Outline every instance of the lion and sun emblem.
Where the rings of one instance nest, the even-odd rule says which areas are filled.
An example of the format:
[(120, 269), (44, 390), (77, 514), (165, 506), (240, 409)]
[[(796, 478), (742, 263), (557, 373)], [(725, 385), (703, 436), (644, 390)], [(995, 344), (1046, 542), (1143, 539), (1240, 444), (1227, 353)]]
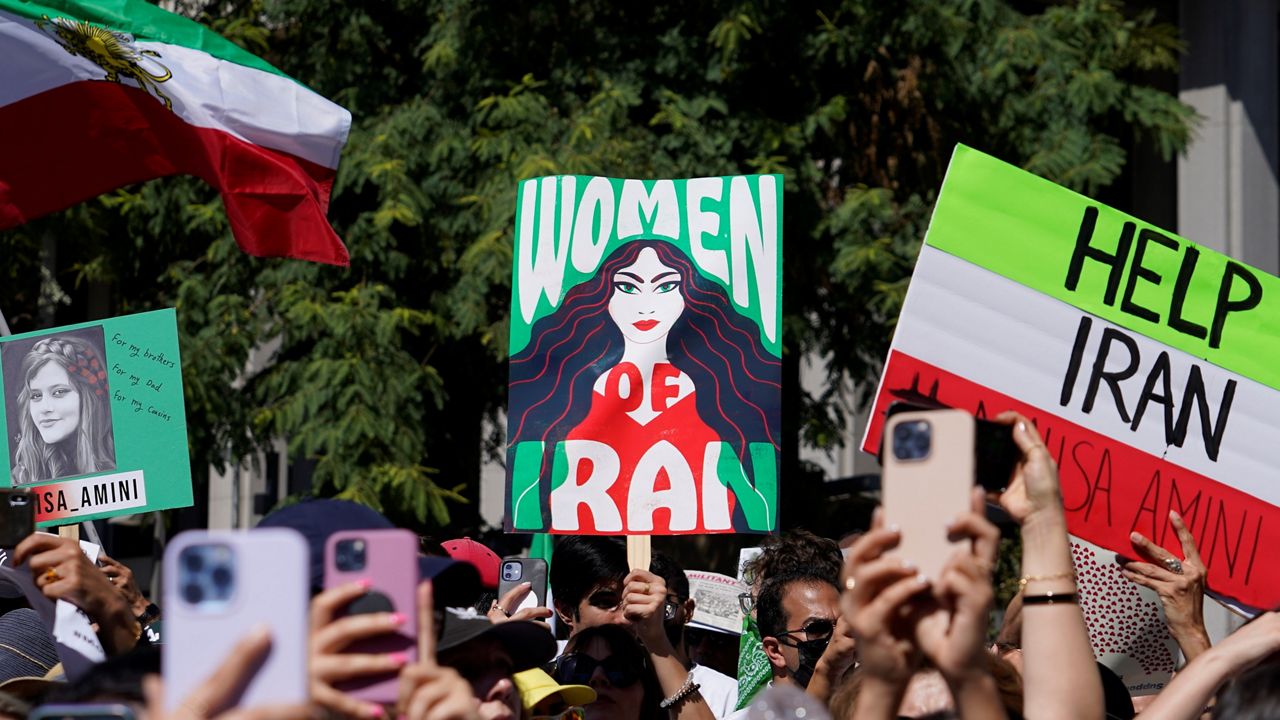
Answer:
[[(161, 55), (153, 50), (137, 48), (132, 35), (95, 25), (85, 21), (61, 17), (51, 18), (46, 15), (36, 22), (37, 27), (55, 40), (71, 55), (85, 58), (106, 72), (104, 80), (123, 84), (123, 78), (130, 78), (142, 89), (162, 102), (168, 110), (172, 110), (172, 100), (162, 91), (161, 84), (172, 78), (172, 72), (157, 60)], [(160, 72), (154, 72), (143, 64), (160, 68)]]

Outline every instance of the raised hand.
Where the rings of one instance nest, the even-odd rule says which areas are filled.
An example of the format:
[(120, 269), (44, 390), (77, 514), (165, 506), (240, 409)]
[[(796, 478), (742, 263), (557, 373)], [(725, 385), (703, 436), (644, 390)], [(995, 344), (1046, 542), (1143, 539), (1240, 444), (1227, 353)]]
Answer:
[(1033, 424), (1025, 417), (1013, 411), (1006, 411), (995, 418), (995, 422), (1011, 426), (1014, 440), (1023, 453), (1023, 457), (1016, 467), (1008, 487), (998, 498), (998, 503), (1020, 526), (1041, 515), (1059, 516), (1063, 510), (1057, 467)]
[(903, 689), (919, 664), (921, 656), (914, 640), (914, 612), (908, 601), (929, 587), (928, 580), (918, 575), (914, 567), (900, 559), (883, 557), (884, 553), (898, 545), (901, 536), (897, 528), (882, 528), (882, 515), (878, 508), (871, 529), (854, 543), (845, 559), (844, 580), (845, 589), (841, 597), (841, 612), (857, 641), (857, 654), (864, 676)]
[(430, 581), (425, 581), (418, 586), (418, 662), (404, 667), (400, 674), (399, 696), (397, 710), (401, 717), (411, 720), (478, 720), (479, 700), (475, 698), (470, 684), (452, 668), (440, 666), (436, 659), (436, 638), (433, 591)]
[(312, 599), (310, 625), (310, 687), (313, 701), (331, 711), (355, 718), (377, 718), (385, 716), (385, 710), (378, 704), (357, 699), (335, 688), (344, 681), (380, 674), (397, 672), (407, 664), (409, 658), (403, 653), (370, 654), (344, 653), (344, 649), (356, 641), (392, 632), (401, 627), (406, 619), (397, 613), (367, 613), (338, 618), (340, 610), (366, 592), (370, 586), (364, 582), (355, 582), (326, 590)]
[(252, 631), (237, 643), (221, 665), (171, 712), (165, 710), (163, 682), (159, 676), (152, 675), (145, 678), (144, 687), (148, 710), (147, 717), (156, 720), (296, 720), (320, 717), (319, 708), (306, 704), (237, 709), (233, 704), (267, 656), (272, 645), (269, 630), (261, 627)]
[(536, 606), (518, 609), (525, 600), (532, 592), (532, 583), (524, 582), (511, 589), (494, 603), (493, 607), (488, 611), (487, 616), (490, 621), (496, 624), (512, 620), (526, 620), (541, 622), (551, 617), (553, 613), (550, 608)]
[(99, 627), (99, 636), (106, 651), (110, 654), (118, 654), (133, 648), (141, 633), (141, 628), (129, 604), (104, 573), (87, 558), (76, 540), (37, 532), (27, 537), (15, 548), (13, 560), (15, 565), (28, 563), (36, 585), (47, 598), (66, 600), (84, 611)]
[(960, 681), (976, 672), (986, 673), (983, 661), (984, 643), (994, 600), (991, 578), (1000, 536), (999, 530), (984, 517), (984, 496), (981, 489), (974, 489), (971, 511), (957, 518), (947, 529), (953, 539), (966, 538), (972, 541), (966, 547), (956, 550), (945, 566), (934, 586), (934, 597), (940, 609), (917, 623), (916, 637), (922, 652), (951, 684)]
[(1210, 644), (1203, 617), (1203, 601), (1205, 588), (1206, 568), (1199, 554), (1194, 538), (1177, 512), (1170, 511), (1169, 518), (1178, 536), (1184, 555), (1179, 558), (1139, 533), (1131, 532), (1130, 541), (1150, 562), (1126, 559), (1121, 563), (1123, 575), (1135, 583), (1154, 590), (1161, 600), (1170, 633), (1178, 643), (1188, 661), (1208, 648)]
[(667, 636), (663, 625), (667, 593), (665, 582), (661, 577), (651, 572), (642, 570), (633, 570), (624, 578), (623, 597), (623, 616), (634, 628), (638, 636), (650, 652), (670, 652), (670, 641)]

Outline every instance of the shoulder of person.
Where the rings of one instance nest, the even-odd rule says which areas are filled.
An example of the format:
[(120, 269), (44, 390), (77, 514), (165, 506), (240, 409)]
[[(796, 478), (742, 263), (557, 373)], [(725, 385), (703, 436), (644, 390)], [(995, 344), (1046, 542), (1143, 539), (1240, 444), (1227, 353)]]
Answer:
[(700, 693), (715, 717), (721, 720), (731, 717), (745, 717), (745, 714), (740, 716), (733, 712), (737, 704), (738, 694), (738, 683), (735, 679), (706, 666), (695, 664), (690, 671), (693, 681), (700, 685)]

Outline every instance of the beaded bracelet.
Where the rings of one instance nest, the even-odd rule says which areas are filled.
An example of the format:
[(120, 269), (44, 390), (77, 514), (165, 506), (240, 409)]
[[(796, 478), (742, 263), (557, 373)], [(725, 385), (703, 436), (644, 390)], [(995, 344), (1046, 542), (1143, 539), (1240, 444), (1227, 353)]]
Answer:
[(692, 673), (689, 673), (683, 685), (676, 693), (660, 702), (660, 709), (669, 709), (682, 701), (694, 693), (700, 691), (700, 684), (693, 682)]
[(1020, 578), (1018, 582), (1020, 591), (1024, 591), (1028, 583), (1038, 581), (1043, 581), (1059, 579), (1075, 579), (1075, 571), (1074, 570), (1045, 575), (1025, 575)]

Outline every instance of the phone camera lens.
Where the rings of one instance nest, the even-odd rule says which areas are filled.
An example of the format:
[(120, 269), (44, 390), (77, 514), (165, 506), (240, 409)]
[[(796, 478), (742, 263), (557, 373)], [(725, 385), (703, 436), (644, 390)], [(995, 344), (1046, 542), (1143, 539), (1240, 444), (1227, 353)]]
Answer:
[(225, 566), (221, 566), (214, 569), (211, 574), (212, 581), (217, 588), (226, 588), (232, 583), (232, 574), (230, 568)]
[(199, 548), (192, 547), (184, 550), (182, 557), (182, 561), (187, 571), (194, 574), (199, 573), (203, 570), (204, 564), (204, 556), (199, 552)]
[(898, 460), (907, 461), (920, 460), (929, 456), (931, 448), (931, 425), (926, 421), (921, 420), (901, 423), (894, 427), (893, 438), (893, 453)]
[(204, 591), (198, 583), (192, 582), (183, 586), (182, 591), (183, 598), (190, 604), (195, 605), (201, 603), (204, 598)]

